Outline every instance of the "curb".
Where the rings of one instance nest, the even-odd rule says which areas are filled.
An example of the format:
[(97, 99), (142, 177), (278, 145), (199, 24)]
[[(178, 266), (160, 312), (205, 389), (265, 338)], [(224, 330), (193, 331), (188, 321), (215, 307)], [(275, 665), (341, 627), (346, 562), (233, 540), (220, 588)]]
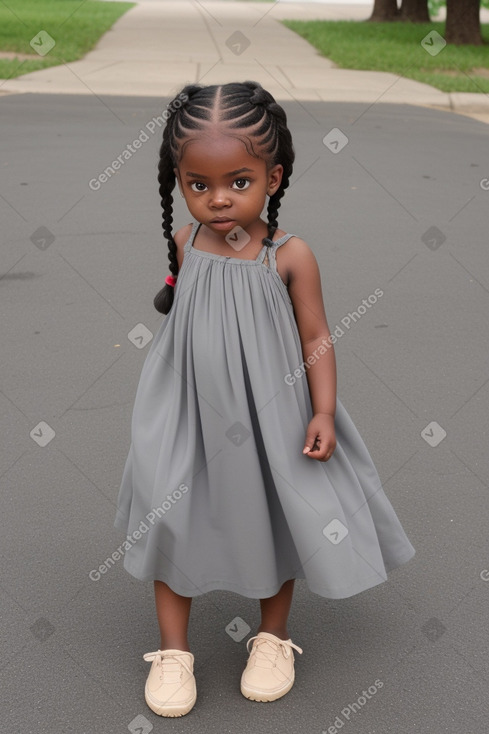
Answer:
[(489, 114), (489, 94), (485, 93), (460, 93), (454, 92), (448, 94), (450, 102), (451, 108), (456, 111), (477, 112)]
[[(429, 107), (464, 112), (471, 112), (485, 114), (489, 114), (489, 93), (462, 93), (454, 92), (446, 94), (446, 103), (441, 99), (432, 104), (421, 97), (417, 99), (393, 100), (386, 101), (379, 99), (375, 104), (406, 104), (416, 106)], [(0, 87), (0, 95), (31, 94), (52, 94), (86, 96), (78, 91), (62, 90), (56, 90), (16, 89), (14, 84), (11, 85), (15, 88), (6, 89)], [(363, 99), (354, 96), (348, 99), (344, 98), (339, 99), (332, 96), (330, 100), (325, 98), (324, 90), (321, 90), (321, 98), (311, 95), (310, 102), (360, 103), (368, 103)], [(141, 95), (129, 94), (118, 90), (113, 92), (106, 91), (98, 94), (95, 96), (118, 96), (129, 97)], [(145, 94), (141, 96), (160, 98), (166, 95)], [(307, 101), (301, 94), (300, 101)], [(17, 80), (9, 80), (14, 82)], [(94, 92), (86, 92), (89, 94)]]

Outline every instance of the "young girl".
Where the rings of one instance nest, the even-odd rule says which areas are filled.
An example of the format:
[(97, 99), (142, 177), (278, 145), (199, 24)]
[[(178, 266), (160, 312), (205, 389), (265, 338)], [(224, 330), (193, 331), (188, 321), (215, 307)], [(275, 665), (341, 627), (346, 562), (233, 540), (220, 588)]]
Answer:
[[(187, 85), (171, 104), (161, 146), (158, 178), (171, 273), (154, 303), (166, 315), (147, 355), (136, 394), (132, 423), (132, 439), (120, 488), (115, 526), (127, 532), (124, 568), (136, 578), (154, 583), (157, 616), (161, 635), (159, 649), (143, 656), (152, 663), (144, 694), (148, 706), (163, 717), (188, 714), (197, 698), (187, 631), (192, 597), (220, 588), (260, 600), (261, 618), (241, 680), (242, 695), (256, 701), (272, 701), (286, 694), (294, 683), (294, 653), (303, 651), (288, 638), (287, 623), (295, 578), (306, 579), (310, 591), (331, 599), (350, 597), (385, 581), (388, 571), (409, 560), (415, 553), (381, 485), (375, 466), (353, 422), (336, 396), (335, 355), (323, 305), (319, 269), (313, 252), (303, 240), (278, 228), (277, 213), (292, 172), (294, 152), (284, 110), (257, 82), (246, 82), (207, 86)], [(194, 221), (173, 233), (173, 191), (177, 184)], [(267, 223), (261, 216), (268, 196)]]

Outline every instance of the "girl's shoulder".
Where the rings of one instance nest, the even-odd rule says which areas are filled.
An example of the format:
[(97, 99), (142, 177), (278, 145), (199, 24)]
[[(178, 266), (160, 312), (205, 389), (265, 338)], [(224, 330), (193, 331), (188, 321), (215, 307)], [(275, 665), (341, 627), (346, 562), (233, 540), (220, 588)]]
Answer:
[(180, 268), (182, 264), (184, 255), (184, 247), (188, 240), (190, 236), (192, 229), (192, 223), (185, 225), (179, 229), (173, 234), (173, 238), (177, 247), (177, 259), (179, 267)]
[(192, 222), (183, 226), (174, 233), (174, 239), (176, 243), (183, 242), (183, 246), (188, 239), (192, 230)]
[[(278, 248), (276, 257), (277, 261), (277, 267), (283, 270), (286, 276), (286, 282), (288, 287), (295, 281), (300, 280), (307, 283), (308, 278), (315, 275), (318, 269), (317, 261), (313, 251), (306, 241), (294, 234), (283, 244)], [(282, 237), (281, 231), (277, 230), (277, 234)]]
[[(279, 255), (277, 253), (277, 257), (282, 257), (282, 259), (291, 258), (296, 258), (304, 255), (309, 256), (313, 256), (312, 250), (305, 240), (296, 234), (292, 234), (278, 249)], [(280, 239), (284, 236), (289, 233), (277, 228), (277, 229), (274, 235), (274, 242)]]

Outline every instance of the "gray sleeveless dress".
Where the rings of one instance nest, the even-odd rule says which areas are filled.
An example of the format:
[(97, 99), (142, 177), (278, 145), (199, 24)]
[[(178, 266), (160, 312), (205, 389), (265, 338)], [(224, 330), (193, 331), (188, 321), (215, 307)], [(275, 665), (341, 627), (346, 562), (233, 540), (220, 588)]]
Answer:
[(170, 313), (166, 315), (150, 346), (137, 387), (131, 426), (131, 443), (120, 486), (115, 526), (127, 534), (121, 546), (126, 571), (141, 580), (163, 580), (177, 593), (190, 598), (219, 588), (252, 598), (273, 597), (287, 579), (304, 578), (312, 592), (327, 598), (347, 598), (385, 581), (390, 570), (408, 561), (415, 553), (385, 493), (371, 457), (348, 413), (337, 398), (336, 426), (337, 448), (327, 463), (303, 456), (306, 429), (313, 415), (305, 369), (301, 378), (290, 377), (304, 361), (297, 324), (288, 291), (276, 268), (276, 250), (294, 234), (283, 235), (271, 248), (263, 247), (256, 260), (246, 260), (198, 250), (192, 246), (199, 224), (195, 222), (185, 247)]

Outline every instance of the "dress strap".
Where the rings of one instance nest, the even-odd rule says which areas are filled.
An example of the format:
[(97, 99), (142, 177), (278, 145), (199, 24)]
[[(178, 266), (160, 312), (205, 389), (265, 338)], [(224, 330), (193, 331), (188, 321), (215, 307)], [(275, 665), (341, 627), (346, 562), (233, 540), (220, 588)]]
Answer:
[[(277, 271), (276, 260), (276, 250), (289, 239), (297, 235), (288, 232), (277, 240), (273, 242), (273, 246), (267, 247), (269, 246), (264, 245), (258, 255), (255, 261), (268, 265), (272, 270)], [(184, 247), (185, 252), (189, 251), (192, 247), (198, 230), (201, 225), (197, 220), (192, 223), (192, 228), (188, 239)]]
[(192, 247), (193, 243), (194, 240), (198, 230), (201, 225), (201, 223), (195, 220), (192, 224), (192, 229), (190, 233), (189, 237), (185, 245), (184, 246), (184, 252), (188, 251)]
[[(277, 240), (273, 242), (273, 246), (268, 246), (264, 245), (258, 256), (256, 260), (261, 263), (268, 264), (269, 267), (277, 273), (276, 254), (277, 249), (292, 237), (297, 236), (291, 233), (287, 233), (281, 237)], [(266, 258), (268, 258), (268, 263), (266, 262)]]

